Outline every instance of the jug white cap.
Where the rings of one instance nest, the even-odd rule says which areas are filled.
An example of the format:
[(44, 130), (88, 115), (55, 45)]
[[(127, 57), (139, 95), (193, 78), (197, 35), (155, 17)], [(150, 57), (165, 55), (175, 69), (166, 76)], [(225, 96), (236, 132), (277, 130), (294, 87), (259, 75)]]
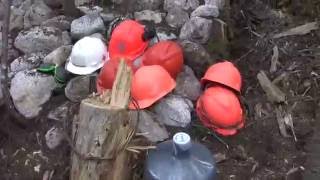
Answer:
[(174, 143), (180, 150), (185, 151), (189, 150), (190, 149), (192, 145), (190, 136), (186, 133), (182, 132), (180, 132), (176, 133), (173, 137), (173, 141)]

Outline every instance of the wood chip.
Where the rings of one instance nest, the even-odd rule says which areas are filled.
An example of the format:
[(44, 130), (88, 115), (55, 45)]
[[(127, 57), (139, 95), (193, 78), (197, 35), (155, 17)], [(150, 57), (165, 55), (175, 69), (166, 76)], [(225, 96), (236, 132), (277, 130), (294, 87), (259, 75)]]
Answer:
[(290, 137), (290, 136), (287, 131), (286, 128), (284, 117), (284, 113), (282, 109), (281, 108), (277, 108), (276, 111), (276, 116), (280, 133), (282, 136), (288, 138), (286, 137)]
[(255, 118), (258, 119), (264, 117), (262, 116), (267, 116), (269, 115), (268, 111), (264, 109), (262, 104), (261, 103), (257, 103), (254, 108), (255, 112)]
[(3, 149), (0, 149), (0, 154), (2, 159), (8, 158), (7, 157), (5, 154)]
[(268, 97), (269, 101), (278, 103), (285, 102), (286, 98), (286, 96), (277, 86), (273, 84), (267, 76), (264, 71), (259, 71), (261, 72), (257, 74), (257, 78), (263, 90), (264, 90)]
[(291, 128), (290, 129), (293, 135), (295, 142), (297, 142), (297, 140), (294, 128), (292, 116), (289, 109), (289, 112), (285, 110), (284, 111), (280, 105), (276, 110), (276, 115), (280, 132), (283, 137), (290, 137), (290, 136), (287, 132), (287, 128)]
[(39, 163), (38, 165), (34, 167), (34, 171), (38, 173), (40, 172), (41, 165)]
[(279, 38), (289, 36), (300, 35), (304, 35), (309, 33), (313, 30), (315, 30), (319, 28), (319, 24), (316, 22), (309, 22), (311, 23), (307, 23), (303, 25), (290, 29), (287, 31), (274, 35), (273, 38)]
[(42, 180), (51, 180), (53, 176), (54, 172), (54, 170), (51, 171), (47, 170), (46, 170), (43, 176)]
[(279, 63), (278, 58), (279, 60), (279, 51), (278, 46), (274, 46), (273, 50), (273, 54), (271, 60), (270, 72), (272, 73), (277, 71), (277, 66)]
[(216, 162), (216, 163), (220, 163), (226, 160), (227, 158), (225, 154), (221, 153), (216, 153), (218, 154), (214, 154), (214, 158)]
[(255, 115), (258, 117), (256, 118), (261, 118), (262, 116), (262, 104), (261, 103), (257, 103), (254, 108), (255, 110)]
[(257, 169), (259, 167), (259, 163), (257, 161), (253, 166), (251, 170), (251, 173), (254, 173)]
[(291, 113), (287, 113), (284, 117), (284, 121), (286, 126), (290, 127), (291, 130), (294, 138), (295, 142), (297, 142), (297, 140), (294, 128), (293, 121)]

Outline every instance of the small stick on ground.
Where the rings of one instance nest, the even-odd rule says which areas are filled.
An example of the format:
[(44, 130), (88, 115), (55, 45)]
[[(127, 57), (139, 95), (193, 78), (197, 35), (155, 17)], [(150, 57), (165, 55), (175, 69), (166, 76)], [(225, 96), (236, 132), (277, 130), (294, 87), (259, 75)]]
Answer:
[(269, 100), (269, 101), (279, 103), (285, 102), (286, 98), (286, 96), (277, 86), (273, 84), (267, 76), (265, 72), (263, 71), (259, 71), (261, 72), (257, 74), (257, 78), (262, 88), (265, 92), (266, 93)]
[(228, 151), (229, 149), (229, 145), (216, 134), (215, 133), (211, 133), (209, 134), (216, 138), (219, 142), (223, 144)]
[(273, 50), (273, 54), (271, 60), (270, 72), (273, 73), (277, 71), (277, 66), (279, 63), (279, 51), (278, 46), (274, 46)]

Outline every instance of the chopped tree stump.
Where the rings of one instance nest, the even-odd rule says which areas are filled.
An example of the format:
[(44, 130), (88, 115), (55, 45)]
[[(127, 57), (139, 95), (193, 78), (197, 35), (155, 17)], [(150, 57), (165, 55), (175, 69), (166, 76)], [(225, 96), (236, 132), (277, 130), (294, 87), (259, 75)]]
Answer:
[(126, 180), (132, 177), (131, 172), (132, 157), (129, 151), (127, 151), (128, 145), (131, 141), (135, 133), (137, 121), (135, 118), (131, 118), (127, 109), (130, 96), (131, 70), (122, 60), (119, 65), (117, 74), (112, 91), (108, 91), (98, 96), (89, 97), (81, 102), (78, 121), (73, 122), (73, 138), (74, 142), (72, 154), (72, 165), (70, 179), (73, 180)]

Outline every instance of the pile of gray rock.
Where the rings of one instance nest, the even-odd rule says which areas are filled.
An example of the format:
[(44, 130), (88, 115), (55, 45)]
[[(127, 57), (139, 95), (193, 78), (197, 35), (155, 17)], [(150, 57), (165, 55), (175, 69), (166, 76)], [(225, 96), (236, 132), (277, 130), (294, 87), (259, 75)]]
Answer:
[[(56, 85), (52, 76), (41, 74), (34, 70), (42, 63), (52, 63), (60, 65), (66, 61), (72, 49), (72, 42), (79, 40), (83, 37), (92, 35), (96, 37), (103, 38), (110, 22), (121, 15), (117, 10), (105, 9), (97, 6), (93, 8), (86, 7), (90, 0), (75, 0), (76, 4), (84, 15), (76, 19), (58, 14), (55, 8), (62, 8), (62, 0), (13, 0), (10, 22), (10, 31), (19, 33), (15, 38), (10, 38), (10, 50), (9, 54), (12, 61), (10, 68), (11, 85), (10, 94), (17, 109), (21, 114), (30, 119), (38, 116), (44, 105), (49, 100)], [(217, 17), (224, 6), (224, 0), (205, 0), (203, 5), (200, 0), (138, 0), (131, 7), (135, 11), (132, 15), (136, 20), (151, 21), (156, 25), (159, 40), (177, 40), (183, 48), (186, 67), (177, 78), (177, 87), (172, 93), (164, 98), (150, 109), (142, 111), (142, 119), (139, 125), (139, 130), (147, 133), (146, 137), (153, 142), (162, 141), (170, 136), (164, 126), (187, 127), (191, 122), (191, 114), (194, 108), (193, 104), (201, 93), (200, 84), (198, 79), (207, 66), (215, 62), (206, 50), (205, 45), (213, 39), (224, 38), (224, 34), (225, 23)], [(61, 109), (66, 111), (65, 105), (51, 111), (49, 118), (57, 120), (62, 119), (65, 113), (60, 113)], [(86, 88), (82, 91), (69, 93), (71, 99), (78, 101), (85, 97)], [(81, 88), (86, 86), (76, 86), (78, 79), (68, 83), (68, 88), (76, 87)], [(128, 0), (111, 0), (114, 4), (120, 6)], [(0, 5), (0, 27), (2, 23), (1, 18), (1, 2)], [(80, 79), (82, 83), (87, 83), (88, 79)], [(55, 113), (63, 115), (55, 117)], [(157, 41), (153, 40), (151, 45)], [(0, 90), (0, 100), (2, 94)]]
[[(29, 119), (37, 117), (42, 109), (42, 105), (46, 103), (50, 99), (52, 92), (56, 85), (52, 76), (41, 74), (34, 69), (47, 60), (58, 61), (59, 57), (58, 56), (52, 57), (51, 53), (71, 44), (70, 32), (66, 31), (70, 29), (70, 19), (63, 16), (56, 16), (53, 10), (42, 1), (36, 1), (33, 3), (27, 0), (13, 8), (13, 12), (10, 19), (10, 29), (15, 30), (19, 32), (13, 43), (14, 47), (22, 53), (23, 55), (13, 60), (10, 66), (10, 77), (12, 77), (10, 93), (16, 108), (22, 115)], [(60, 61), (67, 60), (68, 52), (63, 54), (60, 49), (59, 56), (65, 56), (60, 58)]]
[(12, 79), (11, 82), (10, 93), (17, 110), (28, 119), (36, 118), (42, 109), (42, 106), (49, 100), (56, 85), (52, 76), (47, 75), (36, 72), (36, 68), (43, 63), (52, 63), (58, 65), (64, 64), (70, 54), (72, 47), (71, 39), (77, 40), (85, 36), (97, 33), (104, 33), (105, 29), (104, 22), (99, 14), (88, 14), (76, 19), (57, 14), (54, 8), (58, 8), (62, 6), (62, 0), (57, 0), (53, 1), (41, 0), (32, 1), (33, 0), (15, 1), (13, 3), (10, 20), (10, 32), (19, 32), (13, 41), (10, 49), (17, 49), (16, 54), (20, 51), (22, 56), (15, 55), (8, 58), (13, 58), (9, 71), (9, 75)]

